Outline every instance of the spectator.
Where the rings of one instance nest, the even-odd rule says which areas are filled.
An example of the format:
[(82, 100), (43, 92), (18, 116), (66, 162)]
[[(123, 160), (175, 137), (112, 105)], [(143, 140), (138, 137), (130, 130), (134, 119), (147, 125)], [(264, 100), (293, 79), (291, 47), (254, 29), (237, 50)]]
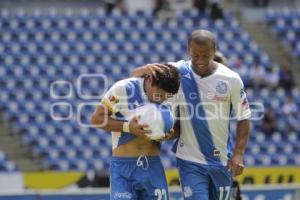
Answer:
[(273, 135), (271, 134), (277, 130), (276, 122), (276, 119), (274, 114), (272, 110), (270, 109), (268, 109), (264, 116), (263, 120), (262, 121), (262, 131), (268, 136)]
[(205, 13), (207, 6), (207, 2), (209, 1), (205, 0), (193, 0), (193, 7), (197, 9), (199, 12), (199, 14)]
[(273, 67), (267, 67), (266, 70), (266, 81), (265, 79), (267, 87), (269, 87), (271, 89), (276, 89), (278, 86), (279, 81), (279, 77), (278, 73), (276, 73)]
[(220, 0), (211, 0), (211, 3), (210, 16), (213, 20), (220, 19), (224, 18), (223, 17), (223, 10), (220, 4)]
[(169, 0), (156, 0), (154, 1), (155, 5), (154, 3), (155, 7), (154, 5), (153, 15), (157, 16), (161, 18), (167, 19), (171, 17), (171, 9)]
[(228, 61), (225, 56), (224, 56), (222, 52), (218, 51), (217, 50), (214, 57), (214, 61), (215, 61), (224, 65), (228, 67)]
[(286, 115), (292, 115), (297, 114), (297, 106), (292, 98), (293, 97), (288, 96), (290, 97), (287, 97), (287, 99), (284, 105), (283, 106), (283, 113)]
[(284, 63), (286, 64), (283, 64), (281, 69), (279, 73), (279, 86), (283, 88), (287, 91), (289, 92), (293, 89), (294, 85), (294, 80), (291, 69), (290, 70), (290, 65), (288, 63)]
[(253, 1), (253, 6), (256, 7), (261, 7), (265, 8), (268, 7), (269, 3), (269, 0), (253, 0), (252, 3)]
[(250, 73), (250, 77), (251, 85), (256, 89), (258, 89), (265, 86), (266, 80), (266, 73), (263, 67), (261, 67), (257, 62), (253, 68), (251, 68)]
[(107, 15), (108, 14), (110, 14), (113, 10), (117, 8), (118, 9), (122, 11), (122, 12), (126, 12), (126, 9), (124, 5), (123, 0), (104, 0), (105, 7)]
[(292, 97), (287, 97), (285, 104), (283, 106), (282, 111), (285, 117), (285, 119), (290, 131), (296, 131), (300, 130), (300, 126), (298, 116), (298, 110), (297, 106)]

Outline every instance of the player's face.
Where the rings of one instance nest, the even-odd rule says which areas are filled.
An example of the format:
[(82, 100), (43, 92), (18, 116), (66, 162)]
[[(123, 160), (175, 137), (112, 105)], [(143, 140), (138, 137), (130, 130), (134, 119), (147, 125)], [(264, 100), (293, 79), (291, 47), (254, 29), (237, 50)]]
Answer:
[(213, 60), (214, 54), (215, 53), (213, 48), (211, 46), (199, 45), (193, 42), (192, 41), (189, 45), (189, 53), (193, 66), (199, 68), (203, 68), (208, 67), (209, 63)]
[(150, 88), (149, 86), (148, 97), (151, 102), (161, 103), (163, 102), (172, 96), (170, 93), (168, 93), (165, 91), (155, 86), (151, 86)]

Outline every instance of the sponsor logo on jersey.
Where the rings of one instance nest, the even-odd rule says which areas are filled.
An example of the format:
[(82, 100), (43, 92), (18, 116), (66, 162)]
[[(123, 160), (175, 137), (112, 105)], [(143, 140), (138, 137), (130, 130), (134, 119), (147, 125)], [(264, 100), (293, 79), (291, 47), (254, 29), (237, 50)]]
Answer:
[(223, 101), (223, 102), (227, 101), (229, 97), (228, 96), (220, 95), (215, 94), (211, 92), (208, 92), (207, 95), (207, 99), (218, 101)]
[(117, 192), (114, 194), (114, 198), (117, 199), (132, 199), (132, 194), (129, 192)]
[(213, 100), (218, 101), (227, 101), (228, 99), (228, 97), (226, 96), (221, 96), (215, 95), (213, 98)]

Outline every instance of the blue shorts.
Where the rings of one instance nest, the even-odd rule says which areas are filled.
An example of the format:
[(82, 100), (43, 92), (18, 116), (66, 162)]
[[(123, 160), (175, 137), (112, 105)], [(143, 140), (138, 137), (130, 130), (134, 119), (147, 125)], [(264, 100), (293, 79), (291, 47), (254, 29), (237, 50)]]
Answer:
[(183, 194), (185, 200), (230, 200), (231, 198), (232, 176), (227, 167), (206, 165), (184, 160), (177, 158), (177, 163), (179, 171), (180, 177), (180, 181)]
[(111, 162), (110, 170), (110, 174), (111, 200), (155, 200), (160, 199), (165, 200), (169, 199), (167, 184), (164, 169), (161, 162), (160, 158), (157, 156), (150, 156), (148, 157), (142, 156), (138, 157), (112, 157)]

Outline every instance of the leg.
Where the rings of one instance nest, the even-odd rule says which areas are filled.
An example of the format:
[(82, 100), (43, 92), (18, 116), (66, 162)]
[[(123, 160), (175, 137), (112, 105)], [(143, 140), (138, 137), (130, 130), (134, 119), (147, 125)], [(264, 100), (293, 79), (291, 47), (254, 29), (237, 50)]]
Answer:
[(237, 180), (233, 180), (232, 189), (232, 195), (231, 195), (234, 200), (242, 200), (241, 197), (241, 193), (239, 183)]
[(142, 193), (140, 197), (142, 197), (139, 199), (146, 200), (167, 200), (169, 199), (168, 188), (166, 179), (164, 169), (159, 159), (158, 161), (152, 162), (150, 160), (149, 167), (147, 170), (141, 169), (138, 170), (136, 174), (139, 174), (139, 179), (140, 179), (139, 183), (139, 187), (142, 188)]
[(222, 167), (210, 166), (208, 170), (209, 170), (210, 180), (211, 178), (209, 189), (210, 196), (211, 198), (209, 199), (220, 200), (230, 200), (231, 198), (232, 180), (232, 176), (231, 174), (226, 167)]
[(120, 164), (111, 163), (110, 176), (110, 181), (111, 195), (110, 199), (113, 200), (126, 200), (130, 199), (135, 200), (137, 199), (136, 194), (136, 193), (133, 189), (132, 185), (132, 181), (122, 175), (122, 166), (118, 165)]
[(200, 165), (196, 164), (192, 162), (186, 161), (179, 159), (177, 159), (177, 163), (179, 171), (180, 177), (180, 181), (183, 193), (184, 199), (187, 200), (210, 200), (209, 195), (209, 187), (208, 189), (209, 183), (209, 177), (207, 171)]

